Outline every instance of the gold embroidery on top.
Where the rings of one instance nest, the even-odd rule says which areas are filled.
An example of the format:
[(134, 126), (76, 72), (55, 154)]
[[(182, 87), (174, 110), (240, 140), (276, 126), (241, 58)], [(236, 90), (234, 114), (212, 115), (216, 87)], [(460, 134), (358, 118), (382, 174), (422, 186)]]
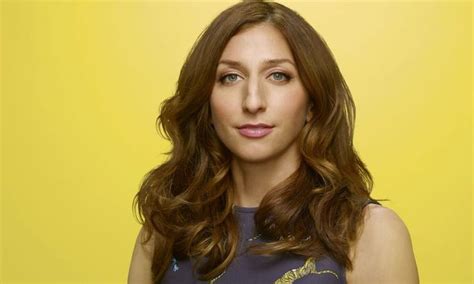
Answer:
[(209, 281), (209, 284), (214, 284), (217, 280), (218, 279), (225, 273), (225, 271), (223, 272), (219, 275)]
[[(338, 274), (331, 270), (325, 270), (319, 271), (317, 270), (314, 257), (309, 257), (305, 262), (303, 266), (291, 270), (287, 272), (281, 277), (274, 282), (274, 284), (292, 284), (294, 281), (310, 274), (323, 274), (328, 273), (334, 275), (338, 280), (339, 278)], [(209, 284), (213, 284), (226, 272), (224, 271), (219, 275), (209, 281)]]
[(315, 261), (314, 257), (309, 257), (305, 262), (303, 266), (293, 269), (287, 272), (281, 277), (274, 282), (274, 284), (291, 284), (296, 280), (302, 278), (307, 275), (312, 274), (323, 274), (328, 273), (333, 275), (338, 279), (339, 279), (338, 274), (331, 270), (325, 270), (319, 271), (317, 270)]

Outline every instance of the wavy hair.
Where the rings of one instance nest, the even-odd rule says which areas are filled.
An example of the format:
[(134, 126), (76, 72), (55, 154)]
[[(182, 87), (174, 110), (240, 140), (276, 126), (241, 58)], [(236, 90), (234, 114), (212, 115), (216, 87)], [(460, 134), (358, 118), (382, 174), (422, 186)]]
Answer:
[(232, 210), (234, 194), (230, 169), (231, 153), (218, 138), (212, 126), (209, 102), (215, 79), (218, 62), (227, 42), (242, 29), (265, 22), (271, 24), (279, 30), (286, 39), (294, 56), (299, 74), (312, 103), (313, 117), (303, 128), (298, 138), (302, 160), (297, 170), (265, 195), (255, 215), (256, 228), (268, 242), (258, 244), (250, 248), (252, 253), (266, 255), (286, 252), (304, 256), (319, 257), (326, 254), (348, 269), (352, 270), (352, 263), (349, 257), (350, 248), (358, 236), (363, 222), (363, 209), (372, 189), (373, 183), (372, 176), (357, 154), (353, 144), (353, 133), (355, 116), (355, 106), (348, 87), (327, 44), (309, 24), (296, 12), (278, 3), (259, 1), (246, 1), (235, 4), (219, 14), (201, 34), (188, 55), (180, 73), (175, 94), (163, 102), (156, 122), (159, 133), (172, 144), (172, 149), (168, 152), (166, 161), (146, 174), (133, 201), (146, 235), (144, 243), (152, 241), (154, 249), (152, 271), (155, 282), (160, 282), (168, 268), (173, 256), (179, 259), (188, 258), (193, 261), (194, 272), (200, 280), (209, 280), (220, 275), (235, 257), (239, 236), (238, 225)]

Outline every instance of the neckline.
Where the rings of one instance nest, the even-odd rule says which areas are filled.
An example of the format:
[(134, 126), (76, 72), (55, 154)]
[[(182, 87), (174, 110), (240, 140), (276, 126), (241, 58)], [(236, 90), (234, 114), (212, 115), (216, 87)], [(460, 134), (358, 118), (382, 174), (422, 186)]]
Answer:
[(244, 213), (255, 213), (258, 209), (260, 207), (242, 207), (237, 205), (233, 205), (233, 208), (235, 212)]

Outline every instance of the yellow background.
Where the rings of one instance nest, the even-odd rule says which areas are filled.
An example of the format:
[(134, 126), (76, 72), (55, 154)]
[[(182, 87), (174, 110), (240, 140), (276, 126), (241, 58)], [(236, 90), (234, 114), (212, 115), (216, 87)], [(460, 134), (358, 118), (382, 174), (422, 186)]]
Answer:
[[(163, 154), (170, 146), (158, 136), (154, 125), (160, 102), (173, 93), (180, 68), (196, 37), (217, 14), (234, 2), (218, 2), (82, 1), (72, 2), (50, 1), (3, 1), (1, 7), (1, 140), (2, 262), (1, 283), (125, 283), (134, 242), (139, 226), (132, 213), (132, 199), (144, 174), (163, 160)], [(357, 106), (356, 146), (375, 178), (374, 197), (392, 199), (384, 204), (397, 212), (409, 228), (422, 283), (472, 283), (472, 110), (472, 2), (300, 2), (283, 2), (306, 18), (327, 41), (352, 92)]]

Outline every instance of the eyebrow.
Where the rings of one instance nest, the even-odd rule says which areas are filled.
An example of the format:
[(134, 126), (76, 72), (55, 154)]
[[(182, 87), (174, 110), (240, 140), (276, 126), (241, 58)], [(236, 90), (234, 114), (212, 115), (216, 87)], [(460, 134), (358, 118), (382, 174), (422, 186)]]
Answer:
[[(283, 63), (289, 63), (295, 67), (296, 69), (296, 66), (294, 62), (289, 59), (285, 58), (280, 58), (282, 59), (267, 59), (263, 61), (263, 65), (266, 66), (272, 66), (277, 65)], [(241, 62), (228, 59), (224, 59), (220, 61), (219, 60), (219, 65), (222, 64), (229, 65), (227, 66), (243, 67), (243, 65)]]

